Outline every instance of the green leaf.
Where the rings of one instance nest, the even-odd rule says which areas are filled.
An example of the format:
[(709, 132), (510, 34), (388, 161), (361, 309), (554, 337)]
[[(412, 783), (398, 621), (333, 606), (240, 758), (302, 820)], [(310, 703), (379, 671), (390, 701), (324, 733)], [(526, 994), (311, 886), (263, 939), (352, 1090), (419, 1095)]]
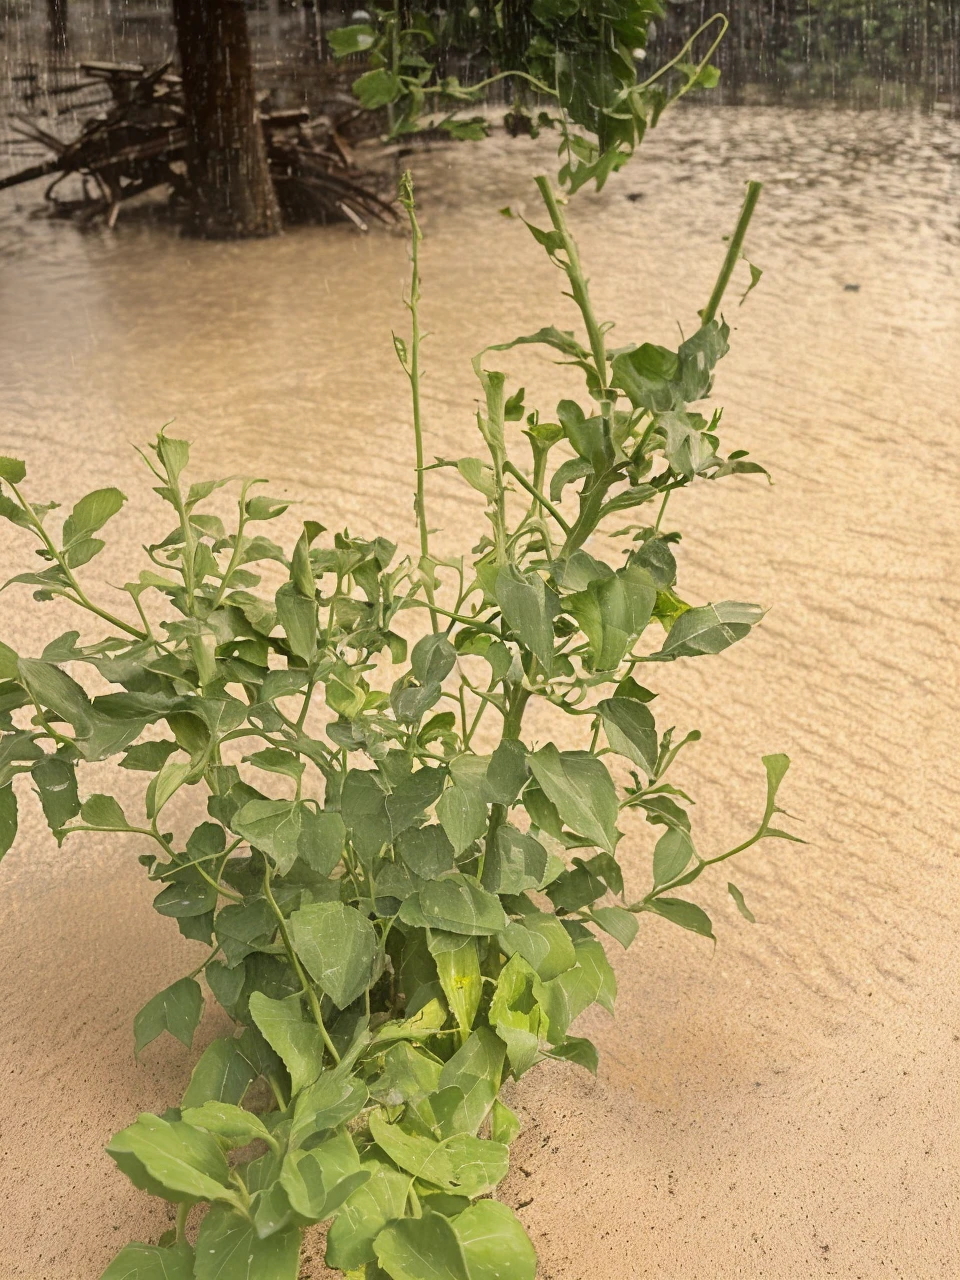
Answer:
[(15, 651), (4, 643), (0, 641), (0, 680), (6, 681), (11, 680), (16, 682), (19, 678), (19, 658)]
[(132, 1243), (124, 1247), (103, 1273), (99, 1280), (194, 1280), (194, 1251), (186, 1242), (166, 1247), (160, 1247), (138, 1243)]
[(374, 1246), (380, 1266), (394, 1280), (470, 1280), (462, 1248), (452, 1225), (443, 1215), (428, 1210), (419, 1218), (402, 1218), (388, 1226), (377, 1236)]
[(249, 763), (262, 770), (287, 776), (297, 781), (301, 778), (306, 767), (305, 762), (299, 759), (292, 751), (271, 747), (254, 753), (243, 758), (245, 763)]
[(302, 811), (302, 829), (298, 844), (299, 855), (310, 868), (322, 876), (329, 876), (339, 863), (346, 843), (346, 829), (341, 815), (336, 812), (322, 810), (318, 812), (307, 805)]
[(80, 813), (82, 821), (85, 825), (113, 830), (129, 830), (129, 825), (119, 804), (113, 797), (103, 794), (94, 794), (82, 803)]
[(182, 1102), (185, 1108), (199, 1107), (211, 1100), (240, 1104), (250, 1085), (259, 1073), (244, 1054), (238, 1040), (228, 1037), (214, 1040), (203, 1053), (193, 1071)]
[(469, 1280), (535, 1280), (537, 1268), (536, 1252), (520, 1221), (507, 1205), (493, 1200), (483, 1200), (469, 1207), (453, 1220), (453, 1229), (460, 1243)]
[(61, 755), (48, 755), (34, 765), (31, 774), (36, 785), (47, 822), (52, 831), (56, 832), (65, 825), (80, 812), (80, 803), (78, 795), (75, 764)]
[(503, 565), (498, 574), (495, 587), (496, 599), (507, 625), (524, 647), (534, 654), (547, 674), (551, 674), (553, 666), (554, 638), (553, 621), (560, 610), (560, 603), (556, 595), (537, 573), (524, 574), (513, 565)]
[(373, 28), (367, 23), (349, 25), (331, 30), (326, 34), (332, 51), (337, 58), (365, 52), (372, 47), (376, 40), (376, 34)]
[(232, 819), (231, 826), (234, 831), (270, 857), (280, 875), (287, 874), (298, 856), (306, 806), (303, 801), (265, 800), (255, 799), (247, 802)]
[(49, 708), (54, 714), (54, 718), (71, 724), (79, 736), (84, 736), (90, 729), (91, 702), (79, 684), (53, 664), (42, 661), (22, 658), (19, 662), (19, 679), (39, 706)]
[(365, 110), (376, 110), (397, 100), (403, 90), (400, 78), (383, 68), (378, 68), (365, 73), (355, 80), (352, 85), (353, 92)]
[(411, 652), (410, 663), (413, 674), (420, 685), (440, 684), (452, 670), (456, 662), (457, 654), (455, 648), (445, 636), (438, 634), (426, 636), (419, 640)]
[(608, 742), (614, 751), (637, 764), (651, 776), (655, 773), (659, 751), (656, 727), (653, 715), (643, 703), (633, 698), (615, 697), (601, 701), (599, 705)]
[(728, 882), (727, 888), (730, 895), (733, 899), (741, 915), (751, 923), (756, 923), (756, 918), (752, 912), (747, 906), (742, 893), (736, 885)]
[(188, 1048), (192, 1047), (193, 1036), (202, 1015), (204, 1003), (202, 991), (198, 983), (192, 978), (182, 978), (153, 997), (137, 1014), (134, 1020), (135, 1052), (138, 1056), (143, 1048), (166, 1030)]
[(649, 904), (650, 910), (685, 929), (689, 930), (716, 941), (709, 916), (699, 907), (687, 901), (669, 898), (653, 898)]
[(18, 824), (18, 817), (17, 798), (10, 783), (0, 788), (0, 859), (4, 856), (12, 846), (17, 834)]
[(617, 906), (595, 907), (591, 913), (591, 919), (602, 929), (616, 939), (624, 949), (628, 949), (636, 936), (639, 927), (635, 914), (622, 907)]
[(361, 859), (369, 860), (378, 856), (384, 846), (391, 842), (392, 830), (386, 808), (386, 795), (378, 780), (378, 773), (373, 770), (350, 769), (344, 781), (341, 797), (341, 813), (347, 828), (351, 831), (354, 846)]
[(389, 1222), (404, 1215), (412, 1177), (379, 1159), (364, 1159), (360, 1169), (371, 1174), (367, 1182), (352, 1192), (331, 1225), (327, 1236), (326, 1265), (334, 1270), (353, 1271), (375, 1261), (374, 1240)]
[(450, 768), (453, 784), (442, 793), (436, 808), (437, 816), (452, 845), (456, 855), (461, 854), (485, 832), (487, 817), (486, 760), (468, 753), (453, 759)]
[(317, 656), (317, 607), (314, 599), (309, 599), (302, 595), (293, 584), (288, 582), (277, 591), (275, 599), (278, 621), (286, 636), (293, 654), (311, 664)]
[(549, 981), (574, 966), (576, 962), (576, 952), (569, 934), (557, 916), (543, 912), (531, 912), (518, 922), (511, 923), (500, 936), (501, 943), (508, 954), (519, 953), (544, 981)]
[(417, 927), (428, 927), (451, 933), (479, 936), (494, 934), (506, 928), (507, 920), (498, 898), (485, 890), (473, 879), (459, 872), (439, 880), (429, 882), (403, 904), (400, 914), (400, 919)]
[(489, 1012), (490, 1022), (495, 1026), (498, 1036), (504, 1041), (513, 1074), (518, 1078), (537, 1061), (540, 1038), (547, 1038), (548, 1020), (534, 993), (539, 980), (533, 968), (518, 954), (514, 954), (501, 971)]
[(658, 887), (668, 883), (683, 873), (694, 853), (693, 844), (687, 831), (676, 827), (671, 827), (660, 837), (654, 850), (653, 863), (653, 872), (654, 886)]
[(548, 743), (538, 751), (529, 755), (528, 760), (536, 781), (556, 808), (564, 823), (582, 837), (612, 854), (619, 834), (616, 828), (619, 807), (613, 782), (603, 762), (588, 753), (576, 751), (559, 752), (554, 744)]
[(209, 1100), (202, 1107), (184, 1109), (181, 1119), (193, 1127), (202, 1129), (224, 1140), (232, 1147), (241, 1147), (256, 1139), (269, 1140), (269, 1132), (258, 1116), (233, 1104)]
[(0, 456), (0, 478), (12, 484), (19, 484), (26, 478), (26, 470), (25, 463), (21, 460), (6, 456)]
[(426, 880), (435, 879), (447, 872), (455, 870), (454, 849), (443, 828), (437, 825), (430, 825), (423, 827), (410, 829), (402, 833), (397, 841), (397, 850), (403, 862), (416, 876)]
[(129, 1153), (139, 1161), (150, 1177), (172, 1192), (200, 1199), (238, 1203), (237, 1193), (227, 1185), (229, 1172), (222, 1149), (213, 1137), (180, 1121), (169, 1122), (149, 1113), (142, 1113), (136, 1122), (116, 1135), (106, 1150), (113, 1155), (115, 1150)]
[(281, 1000), (273, 1000), (260, 991), (254, 991), (249, 998), (250, 1015), (268, 1043), (279, 1055), (290, 1074), (293, 1093), (298, 1093), (318, 1078), (323, 1068), (324, 1045), (320, 1031), (315, 1024), (303, 1018), (300, 995), (293, 995)]
[(612, 1014), (617, 990), (615, 976), (601, 944), (594, 937), (575, 941), (576, 965), (551, 981), (539, 984), (535, 991), (549, 1021), (549, 1039), (554, 1046), (563, 1040), (571, 1023), (592, 1004), (599, 1003)]
[(561, 1059), (572, 1062), (588, 1070), (596, 1076), (599, 1065), (599, 1057), (597, 1049), (588, 1039), (576, 1037), (568, 1037), (549, 1051), (549, 1057), (557, 1059)]
[[(459, 935), (453, 935), (458, 945), (435, 950), (431, 947), (437, 967), (438, 976), (449, 1006), (464, 1036), (469, 1034), (479, 1007), (482, 993), (482, 981), (476, 940), (472, 937), (463, 938)], [(438, 935), (434, 934), (432, 939), (437, 940)]]
[(496, 859), (489, 856), (484, 868), (484, 880), (489, 888), (498, 893), (515, 895), (541, 886), (548, 864), (548, 854), (543, 845), (528, 833), (522, 833), (510, 823), (504, 823), (497, 830)]
[(146, 771), (153, 773), (160, 770), (168, 757), (180, 748), (175, 741), (164, 740), (141, 743), (128, 749), (119, 764), (121, 768)]
[(179, 760), (171, 756), (166, 759), (159, 772), (148, 786), (145, 799), (147, 816), (154, 820), (172, 797), (188, 780), (195, 766), (189, 761)]
[(701, 607), (688, 609), (677, 618), (657, 654), (651, 655), (651, 660), (671, 660), (675, 658), (719, 653), (748, 634), (752, 627), (761, 621), (764, 611), (756, 605), (726, 601)]
[(118, 513), (127, 500), (125, 495), (115, 488), (104, 488), (90, 493), (80, 500), (66, 519), (63, 528), (63, 543), (65, 547), (97, 531), (111, 518)]
[(196, 1244), (195, 1280), (298, 1280), (302, 1233), (298, 1226), (290, 1226), (263, 1239), (259, 1238), (253, 1224), (245, 1217), (219, 1206), (214, 1206), (201, 1223)]
[(371, 984), (377, 949), (377, 933), (371, 922), (356, 909), (338, 902), (308, 904), (292, 914), (289, 925), (295, 950), (311, 976), (339, 1008), (345, 1008)]

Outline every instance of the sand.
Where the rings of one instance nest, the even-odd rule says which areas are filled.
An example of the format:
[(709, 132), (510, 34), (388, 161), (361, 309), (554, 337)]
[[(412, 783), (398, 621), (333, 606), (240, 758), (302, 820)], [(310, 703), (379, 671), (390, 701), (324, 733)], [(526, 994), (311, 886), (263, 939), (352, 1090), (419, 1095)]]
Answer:
[[(684, 532), (680, 576), (688, 598), (758, 600), (771, 610), (752, 638), (723, 655), (659, 670), (661, 718), (705, 733), (678, 773), (695, 796), (699, 847), (711, 852), (748, 830), (762, 807), (761, 753), (786, 750), (795, 761), (782, 795), (808, 843), (752, 849), (731, 871), (759, 922), (739, 918), (720, 874), (696, 896), (715, 918), (718, 947), (649, 917), (630, 953), (617, 955), (618, 1014), (583, 1019), (602, 1052), (598, 1080), (572, 1068), (537, 1067), (513, 1094), (525, 1125), (504, 1192), (539, 1247), (542, 1280), (875, 1279), (935, 1280), (959, 1274), (957, 1093), (960, 1059), (957, 686), (960, 295), (957, 268), (960, 127), (941, 118), (749, 110), (680, 113), (658, 131), (635, 168), (581, 202), (575, 218), (601, 311), (617, 319), (622, 340), (668, 341), (704, 301), (748, 176), (767, 182), (749, 249), (766, 274), (742, 311), (716, 387), (730, 438), (771, 468), (775, 487), (753, 478), (699, 486), (670, 512)], [(68, 501), (112, 481), (134, 496), (90, 577), (99, 592), (126, 578), (131, 549), (159, 530), (157, 510), (130, 449), (171, 416), (195, 443), (197, 474), (266, 474), (327, 524), (410, 539), (408, 415), (388, 333), (402, 324), (403, 242), (334, 228), (249, 246), (188, 245), (132, 219), (113, 240), (23, 222), (4, 205), (0, 450), (28, 457), (34, 494)], [(25, 787), (21, 839), (0, 867), (3, 1089), (0, 1107), (1, 1280), (93, 1280), (125, 1240), (157, 1238), (166, 1209), (132, 1189), (101, 1148), (140, 1109), (163, 1109), (178, 1097), (196, 1055), (166, 1037), (133, 1061), (131, 1017), (151, 994), (190, 968), (195, 949), (154, 912), (134, 851), (109, 838), (81, 837), (58, 851)], [(557, 278), (501, 206), (534, 208), (528, 176), (550, 160), (543, 146), (490, 144), (420, 161), (424, 197), (429, 453), (474, 453), (469, 356), (484, 344), (571, 316), (556, 299)], [(72, 619), (12, 588), (0, 597), (0, 637), (33, 654)], [(470, 502), (446, 473), (431, 482), (441, 546), (456, 547)], [(549, 407), (555, 376), (547, 359), (531, 352), (504, 362)], [(643, 886), (651, 839), (631, 830), (627, 858), (633, 884)], [(16, 572), (29, 562), (22, 540), (2, 534), (0, 568)], [(224, 1025), (209, 1013), (196, 1040), (200, 1047)], [(315, 1241), (303, 1275), (325, 1276)]]

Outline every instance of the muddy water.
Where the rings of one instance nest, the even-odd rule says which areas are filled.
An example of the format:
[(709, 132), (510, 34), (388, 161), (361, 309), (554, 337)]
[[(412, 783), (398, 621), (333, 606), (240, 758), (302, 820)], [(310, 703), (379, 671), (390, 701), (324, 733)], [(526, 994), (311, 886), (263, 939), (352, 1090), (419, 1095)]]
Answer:
[[(748, 828), (761, 803), (760, 753), (786, 749), (796, 761), (784, 794), (809, 843), (750, 851), (734, 876), (760, 920), (753, 928), (736, 916), (722, 878), (699, 897), (716, 919), (719, 947), (650, 919), (630, 953), (619, 958), (619, 1022), (598, 1015), (587, 1028), (603, 1050), (599, 1080), (561, 1069), (530, 1073), (516, 1093), (525, 1124), (506, 1192), (540, 1247), (543, 1280), (837, 1276), (938, 1280), (960, 1269), (957, 1091), (960, 1063), (957, 687), (960, 304), (960, 128), (941, 119), (753, 110), (678, 114), (660, 128), (630, 172), (578, 204), (576, 222), (601, 309), (625, 340), (669, 341), (704, 302), (747, 177), (767, 183), (749, 250), (766, 274), (742, 311), (717, 385), (729, 436), (772, 469), (775, 487), (747, 478), (699, 488), (672, 512), (685, 530), (681, 576), (689, 599), (757, 599), (772, 608), (761, 630), (726, 655), (658, 672), (665, 720), (705, 732), (680, 773), (699, 803), (699, 844), (708, 851)], [(403, 323), (404, 242), (388, 233), (300, 232), (270, 244), (192, 245), (130, 217), (111, 238), (19, 219), (2, 218), (0, 449), (28, 457), (36, 494), (67, 501), (112, 480), (136, 496), (94, 575), (108, 595), (131, 548), (161, 528), (131, 447), (171, 417), (194, 442), (198, 472), (265, 474), (325, 523), (411, 539), (409, 418), (388, 332)], [(165, 1212), (130, 1188), (99, 1149), (139, 1109), (161, 1109), (179, 1094), (194, 1056), (174, 1042), (151, 1045), (138, 1066), (131, 1057), (130, 1019), (146, 998), (190, 966), (173, 924), (155, 916), (131, 851), (94, 839), (57, 850), (26, 795), (22, 839), (3, 864), (2, 1019), (4, 1054), (1, 1280), (91, 1280), (126, 1238), (156, 1238)], [(471, 353), (547, 322), (572, 325), (553, 272), (503, 206), (534, 212), (529, 177), (550, 159), (542, 144), (490, 144), (419, 159), (425, 232), (428, 451), (447, 456), (473, 452)], [(55, 606), (26, 610), (12, 591), (0, 598), (3, 638), (29, 653), (68, 625)], [(430, 480), (441, 546), (457, 548), (471, 503), (444, 472)], [(546, 358), (529, 351), (504, 363), (546, 409), (557, 399), (557, 376)], [(4, 535), (1, 567), (23, 566), (23, 551)], [(650, 841), (630, 833), (637, 879)], [(323, 1276), (318, 1246), (305, 1274)], [(197, 1043), (219, 1027), (209, 1015)]]

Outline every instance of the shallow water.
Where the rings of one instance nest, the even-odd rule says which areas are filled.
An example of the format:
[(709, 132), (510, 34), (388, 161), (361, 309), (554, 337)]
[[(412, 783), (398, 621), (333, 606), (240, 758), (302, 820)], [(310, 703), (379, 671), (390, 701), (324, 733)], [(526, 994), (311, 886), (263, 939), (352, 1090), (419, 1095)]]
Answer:
[[(507, 1191), (540, 1247), (542, 1280), (836, 1276), (940, 1280), (960, 1267), (956, 1088), (960, 1059), (958, 991), (957, 549), (960, 415), (953, 392), (960, 361), (960, 124), (938, 117), (756, 109), (677, 111), (603, 194), (580, 197), (573, 217), (601, 313), (616, 319), (619, 341), (670, 341), (705, 302), (748, 177), (767, 184), (747, 249), (766, 274), (742, 309), (728, 308), (736, 329), (715, 390), (730, 439), (771, 468), (774, 488), (752, 477), (694, 489), (671, 513), (685, 530), (680, 575), (687, 599), (756, 599), (772, 609), (756, 635), (722, 657), (662, 669), (662, 712), (705, 734), (681, 772), (700, 803), (701, 848), (746, 830), (761, 807), (759, 754), (786, 749), (795, 761), (784, 796), (810, 844), (749, 852), (735, 876), (761, 923), (741, 922), (719, 881), (700, 896), (718, 923), (719, 948), (653, 920), (621, 959), (618, 1024), (592, 1019), (603, 1060), (598, 1082), (566, 1069), (530, 1073), (516, 1094), (526, 1124)], [(260, 245), (197, 244), (126, 212), (113, 236), (22, 218), (9, 195), (0, 210), (0, 451), (28, 457), (35, 494), (67, 501), (111, 481), (136, 498), (116, 521), (116, 542), (90, 570), (96, 583), (123, 581), (129, 549), (157, 532), (157, 512), (132, 449), (171, 417), (194, 443), (198, 474), (265, 474), (326, 524), (411, 541), (409, 414), (389, 332), (404, 327), (405, 242), (390, 231), (303, 230)], [(91, 841), (57, 850), (26, 797), (24, 834), (3, 865), (3, 1041), (11, 1045), (1, 1175), (7, 1242), (2, 1280), (89, 1280), (126, 1239), (160, 1231), (163, 1211), (129, 1188), (98, 1149), (136, 1110), (167, 1106), (183, 1085), (194, 1055), (159, 1041), (134, 1065), (129, 1022), (146, 998), (190, 966), (175, 927), (153, 914), (132, 853)], [(418, 157), (415, 167), (423, 207), (428, 454), (474, 453), (472, 353), (543, 324), (573, 325), (555, 273), (505, 206), (534, 215), (532, 176), (550, 163), (549, 143), (493, 141)], [(55, 605), (27, 611), (14, 589), (0, 597), (0, 635), (31, 653), (68, 624)], [(440, 548), (458, 548), (471, 497), (444, 471), (429, 478)], [(544, 355), (522, 349), (503, 364), (546, 410), (568, 386)], [(4, 535), (0, 568), (24, 568), (25, 549)], [(649, 841), (631, 832), (638, 876)]]

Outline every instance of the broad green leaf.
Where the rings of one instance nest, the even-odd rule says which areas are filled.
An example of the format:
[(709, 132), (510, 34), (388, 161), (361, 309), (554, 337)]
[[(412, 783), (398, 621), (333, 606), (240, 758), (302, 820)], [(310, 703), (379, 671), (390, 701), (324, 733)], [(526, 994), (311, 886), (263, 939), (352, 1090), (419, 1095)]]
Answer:
[(684, 900), (658, 897), (649, 902), (649, 909), (666, 919), (686, 929), (716, 941), (709, 916), (699, 906)]
[(565, 824), (586, 840), (613, 854), (619, 833), (616, 828), (619, 807), (613, 782), (606, 768), (600, 760), (586, 752), (575, 751), (559, 752), (554, 744), (548, 743), (538, 751), (530, 754), (528, 759), (536, 781), (553, 804)]
[(142, 1113), (134, 1124), (116, 1135), (107, 1149), (112, 1155), (114, 1148), (127, 1151), (137, 1159), (152, 1178), (171, 1191), (200, 1199), (238, 1204), (237, 1192), (228, 1186), (228, 1167), (220, 1146), (212, 1136), (180, 1121), (169, 1122), (149, 1113)]
[(97, 531), (111, 518), (118, 513), (126, 501), (126, 496), (115, 488), (106, 488), (92, 492), (84, 497), (74, 506), (70, 515), (66, 518), (63, 528), (63, 545), (66, 546)]
[(469, 1035), (480, 1003), (482, 992), (482, 981), (476, 940), (472, 936), (465, 939), (456, 934), (459, 945), (454, 949), (444, 949), (434, 953), (439, 979), (449, 1006), (464, 1036)]
[(295, 782), (301, 778), (306, 767), (305, 762), (300, 759), (292, 751), (271, 747), (256, 752), (244, 757), (244, 763), (249, 763), (265, 771), (279, 774), (292, 778)]
[(697, 608), (688, 609), (677, 618), (657, 654), (651, 655), (652, 660), (670, 660), (675, 658), (719, 653), (748, 634), (752, 627), (762, 620), (764, 610), (755, 605), (726, 601)]
[(617, 906), (595, 907), (591, 912), (591, 919), (595, 922), (626, 949), (630, 946), (638, 931), (638, 923), (635, 914), (622, 907)]
[(428, 927), (452, 933), (480, 936), (496, 933), (506, 927), (507, 920), (498, 898), (485, 890), (473, 879), (457, 872), (442, 879), (428, 882), (416, 895), (405, 902), (400, 914), (401, 919), (418, 927)]
[(651, 776), (655, 773), (659, 751), (656, 727), (653, 715), (643, 703), (633, 698), (616, 696), (599, 702), (599, 707), (608, 741), (614, 751), (637, 764)]
[(533, 992), (539, 980), (534, 970), (519, 954), (514, 954), (501, 971), (490, 1008), (489, 1017), (500, 1038), (504, 1041), (513, 1074), (518, 1078), (537, 1061), (540, 1038), (546, 1038), (548, 1033), (548, 1020)]
[(419, 1218), (402, 1218), (386, 1227), (376, 1238), (374, 1246), (380, 1266), (394, 1280), (470, 1280), (462, 1248), (453, 1227), (445, 1216), (428, 1210)]
[(453, 847), (443, 828), (437, 825), (429, 825), (424, 827), (410, 829), (401, 834), (397, 841), (397, 850), (403, 862), (417, 877), (428, 880), (437, 878), (446, 872), (453, 871), (455, 866)]
[(166, 1247), (161, 1247), (137, 1243), (132, 1243), (124, 1247), (103, 1273), (99, 1280), (194, 1280), (194, 1251), (186, 1242)]
[(486, 769), (484, 781), (487, 797), (491, 802), (510, 806), (515, 802), (529, 776), (529, 769), (526, 759), (526, 749), (520, 741), (513, 739), (504, 739), (493, 752)]
[(216, 888), (201, 877), (196, 868), (190, 868), (176, 874), (174, 882), (160, 892), (154, 900), (154, 908), (159, 914), (175, 918), (195, 918), (213, 911), (217, 904), (218, 897)]
[(201, 1223), (196, 1244), (195, 1280), (297, 1280), (299, 1272), (301, 1233), (299, 1227), (291, 1226), (275, 1233), (264, 1239), (259, 1239), (252, 1223), (246, 1218), (221, 1206), (214, 1206)]
[[(284, 1160), (280, 1180), (292, 1208), (304, 1218), (316, 1222), (329, 1218), (354, 1191), (369, 1180), (369, 1174), (360, 1171), (358, 1158), (349, 1134), (345, 1132), (308, 1151), (297, 1150), (289, 1152)], [(353, 1167), (345, 1170), (343, 1161), (329, 1158), (329, 1148), (348, 1145), (353, 1155)]]
[(374, 1240), (389, 1222), (404, 1215), (412, 1177), (377, 1159), (364, 1159), (360, 1169), (371, 1173), (368, 1181), (351, 1193), (331, 1225), (327, 1236), (326, 1265), (335, 1270), (353, 1271), (375, 1261)]
[(488, 795), (486, 783), (487, 759), (471, 754), (457, 756), (451, 763), (450, 772), (453, 784), (444, 791), (437, 805), (437, 816), (458, 856), (483, 834), (486, 828)]
[(134, 1020), (135, 1052), (138, 1056), (143, 1048), (166, 1030), (187, 1047), (191, 1048), (194, 1033), (202, 1015), (204, 1003), (202, 991), (198, 983), (192, 978), (182, 978), (153, 997), (137, 1014)]
[(20, 484), (26, 477), (26, 467), (24, 461), (8, 456), (0, 456), (0, 478), (12, 484)]
[(555, 1045), (561, 1042), (573, 1021), (592, 1004), (599, 1003), (612, 1014), (616, 991), (616, 980), (601, 944), (594, 938), (576, 940), (574, 944), (577, 964), (549, 982), (538, 983), (534, 990), (549, 1020), (549, 1040)]
[(397, 1166), (422, 1180), (447, 1190), (454, 1189), (455, 1169), (451, 1159), (446, 1153), (444, 1145), (431, 1138), (407, 1132), (398, 1125), (388, 1123), (380, 1112), (374, 1111), (371, 1115), (369, 1121), (371, 1135), (379, 1147)]
[(428, 809), (436, 802), (442, 791), (446, 776), (445, 770), (439, 768), (425, 767), (410, 773), (400, 780), (385, 800), (385, 807), (390, 823), (391, 834), (395, 838), (422, 819)]
[(299, 854), (312, 870), (323, 876), (329, 876), (339, 863), (344, 850), (346, 839), (346, 830), (341, 813), (326, 810), (316, 811), (307, 804), (302, 810), (302, 827), (298, 845)]
[(345, 1008), (371, 984), (377, 949), (377, 933), (371, 922), (355, 908), (338, 902), (322, 902), (308, 905), (293, 913), (289, 925), (295, 949), (311, 976), (339, 1008)]
[(525, 574), (512, 565), (504, 565), (498, 573), (495, 590), (496, 599), (507, 625), (522, 645), (534, 654), (548, 675), (552, 673), (553, 665), (554, 637), (553, 621), (560, 609), (560, 602), (555, 594), (536, 572)]
[(694, 854), (693, 846), (689, 833), (681, 828), (670, 827), (658, 841), (653, 854), (653, 878), (655, 887), (665, 885), (683, 873)]
[(59, 831), (60, 827), (65, 827), (71, 818), (76, 818), (79, 811), (79, 797), (77, 793), (77, 765), (60, 755), (45, 755), (43, 760), (38, 760), (31, 770), (47, 823), (52, 831)]
[(568, 1037), (549, 1050), (549, 1057), (572, 1062), (590, 1071), (592, 1075), (597, 1075), (599, 1064), (599, 1054), (592, 1042), (587, 1039), (579, 1037)]
[(445, 636), (437, 634), (424, 636), (413, 648), (410, 655), (410, 664), (415, 679), (422, 685), (441, 683), (452, 670), (456, 662), (457, 654), (455, 648)]
[(352, 83), (352, 90), (364, 109), (370, 111), (379, 109), (396, 100), (402, 92), (402, 84), (399, 77), (384, 68), (377, 68), (363, 74)]
[(285, 875), (290, 870), (298, 855), (307, 806), (301, 801), (267, 800), (256, 799), (248, 801), (235, 815), (231, 824), (234, 831), (270, 857), (279, 875)]
[(352, 1119), (362, 1110), (369, 1096), (366, 1085), (340, 1067), (326, 1071), (297, 1097), (290, 1139), (292, 1146), (297, 1146), (316, 1131), (334, 1128)]
[(129, 825), (119, 804), (113, 797), (102, 794), (94, 794), (84, 801), (81, 807), (81, 818), (83, 823), (90, 826), (112, 830), (129, 830)]
[(460, 1243), (469, 1280), (535, 1280), (537, 1268), (536, 1252), (520, 1221), (507, 1205), (491, 1200), (482, 1200), (466, 1209), (453, 1220), (453, 1229)]
[(16, 682), (19, 678), (19, 657), (15, 651), (0, 640), (0, 680), (6, 681), (11, 680)]
[(119, 763), (120, 767), (132, 770), (140, 770), (154, 773), (160, 770), (168, 757), (180, 748), (176, 742), (168, 740), (160, 740), (141, 743), (127, 749), (123, 758)]
[(278, 621), (286, 636), (292, 653), (307, 663), (313, 663), (317, 653), (317, 607), (314, 600), (304, 597), (292, 583), (286, 583), (277, 591), (275, 599)]
[(181, 1119), (186, 1123), (215, 1135), (229, 1143), (233, 1147), (241, 1147), (256, 1139), (269, 1140), (269, 1132), (257, 1115), (233, 1104), (209, 1100), (202, 1107), (184, 1109)]
[(372, 47), (376, 40), (376, 34), (373, 28), (367, 23), (349, 25), (331, 30), (327, 36), (332, 51), (337, 58), (365, 52)]
[(491, 1124), (490, 1135), (493, 1140), (504, 1145), (509, 1146), (519, 1134), (522, 1127), (519, 1119), (513, 1111), (498, 1099), (494, 1103), (491, 1113)]
[(207, 1047), (195, 1066), (181, 1104), (186, 1108), (199, 1107), (209, 1101), (222, 1101), (239, 1105), (258, 1072), (245, 1055), (238, 1040), (228, 1037), (215, 1040)]
[(80, 685), (64, 672), (52, 664), (38, 660), (20, 658), (19, 663), (19, 680), (39, 706), (48, 708), (54, 714), (54, 718), (72, 724), (79, 737), (89, 733), (92, 707), (89, 699)]
[(260, 991), (254, 991), (249, 999), (250, 1014), (265, 1039), (280, 1057), (290, 1074), (293, 1092), (298, 1093), (319, 1077), (323, 1066), (324, 1045), (320, 1031), (315, 1024), (304, 1019), (299, 995), (293, 995), (282, 1000), (272, 1000)]
[(497, 893), (515, 895), (530, 889), (537, 889), (542, 885), (548, 862), (548, 851), (530, 833), (522, 833), (510, 823), (503, 823), (497, 831), (495, 858), (489, 855), (484, 867), (484, 884)]
[(341, 813), (347, 828), (351, 831), (354, 847), (361, 858), (367, 860), (377, 857), (383, 848), (391, 842), (392, 830), (386, 807), (386, 795), (378, 780), (378, 772), (371, 770), (350, 769), (344, 781), (341, 798)]
[(585, 591), (564, 598), (563, 607), (576, 618), (588, 640), (592, 667), (598, 670), (612, 670), (617, 667), (633, 642), (643, 631), (650, 619), (656, 600), (657, 592), (648, 573), (638, 566), (629, 566), (608, 577), (592, 582)]

